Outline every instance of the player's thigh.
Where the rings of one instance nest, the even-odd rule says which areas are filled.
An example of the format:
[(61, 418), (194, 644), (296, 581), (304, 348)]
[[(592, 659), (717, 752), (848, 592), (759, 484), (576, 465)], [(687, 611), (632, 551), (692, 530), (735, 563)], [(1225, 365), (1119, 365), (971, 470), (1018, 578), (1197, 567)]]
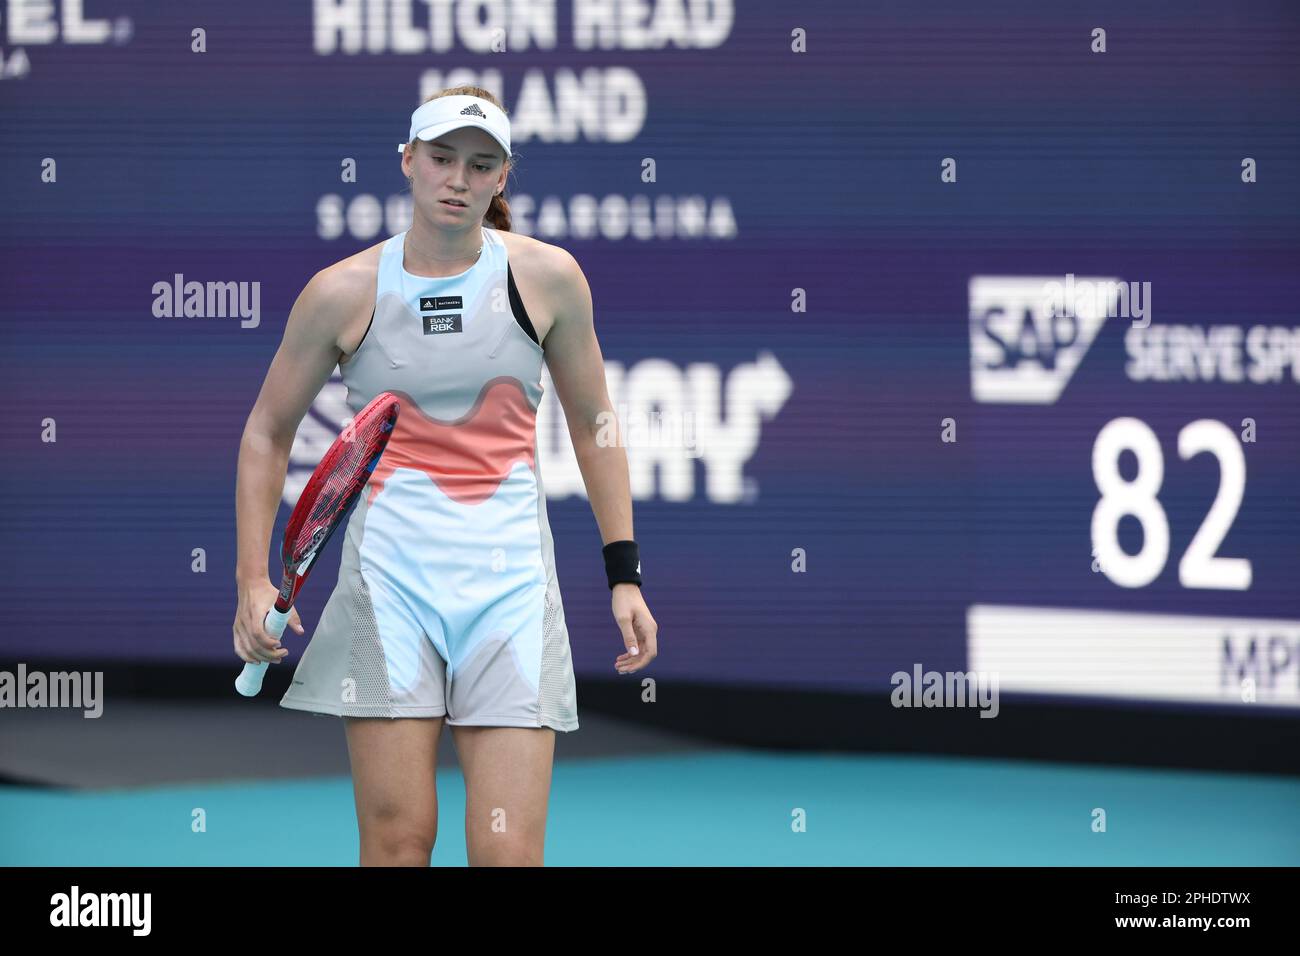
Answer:
[(346, 717), (345, 724), (358, 818), (362, 826), (401, 822), (415, 829), (436, 825), (436, 772), (437, 750), (444, 718), (362, 718)]
[(466, 819), (467, 837), (472, 844), (478, 839), (504, 833), (540, 844), (544, 837), (554, 754), (555, 730), (548, 728), (453, 726), (452, 731), (466, 786)]

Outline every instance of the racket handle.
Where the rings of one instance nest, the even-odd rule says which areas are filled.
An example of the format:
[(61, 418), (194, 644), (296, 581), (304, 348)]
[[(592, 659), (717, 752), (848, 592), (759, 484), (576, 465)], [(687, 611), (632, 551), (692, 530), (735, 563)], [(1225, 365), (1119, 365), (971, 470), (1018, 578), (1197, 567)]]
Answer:
[[(251, 663), (247, 661), (235, 683), (236, 689), (241, 695), (248, 697), (256, 696), (260, 691), (268, 662)], [(281, 613), (273, 606), (264, 619), (264, 630), (278, 638), (283, 634), (290, 616), (288, 611)]]

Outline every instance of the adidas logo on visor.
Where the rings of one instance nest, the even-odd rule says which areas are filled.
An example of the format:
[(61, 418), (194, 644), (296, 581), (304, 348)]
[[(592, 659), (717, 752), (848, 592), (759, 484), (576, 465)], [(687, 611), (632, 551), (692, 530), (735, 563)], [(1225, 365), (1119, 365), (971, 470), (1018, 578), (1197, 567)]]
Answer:
[(477, 104), (471, 104), (460, 111), (460, 115), (474, 115), (486, 119), (486, 115)]

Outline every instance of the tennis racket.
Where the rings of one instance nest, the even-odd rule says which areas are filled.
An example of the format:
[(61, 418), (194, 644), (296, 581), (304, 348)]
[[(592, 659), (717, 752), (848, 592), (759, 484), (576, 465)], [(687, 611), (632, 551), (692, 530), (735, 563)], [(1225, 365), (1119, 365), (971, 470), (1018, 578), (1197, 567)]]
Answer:
[[(264, 620), (264, 630), (278, 638), (285, 630), (291, 609), (315, 559), (356, 501), (388, 444), (399, 413), (399, 401), (392, 393), (384, 392), (374, 398), (333, 443), (314, 471), (299, 497), (286, 526), (281, 553), (284, 569), (280, 591), (274, 604)], [(250, 697), (259, 694), (268, 662), (246, 663), (235, 684), (239, 694)]]

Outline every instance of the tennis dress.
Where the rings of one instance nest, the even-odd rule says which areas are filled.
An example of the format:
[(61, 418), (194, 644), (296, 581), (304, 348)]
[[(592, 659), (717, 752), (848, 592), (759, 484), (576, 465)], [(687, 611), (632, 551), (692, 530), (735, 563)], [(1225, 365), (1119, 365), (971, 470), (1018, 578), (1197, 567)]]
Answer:
[(445, 716), (450, 725), (542, 727), (577, 730), (575, 682), (536, 445), (536, 412), (543, 393), (541, 370), (544, 353), (515, 286), (504, 242), (496, 230), (483, 226), (483, 250), (473, 266), (459, 275), (434, 278), (413, 275), (403, 268), (403, 232), (382, 245), (374, 315), (361, 344), (341, 369), (350, 408), (358, 412), (381, 391), (392, 392), (402, 404), (394, 433), (346, 526), (338, 580), (280, 705), (321, 714), (388, 718)]

